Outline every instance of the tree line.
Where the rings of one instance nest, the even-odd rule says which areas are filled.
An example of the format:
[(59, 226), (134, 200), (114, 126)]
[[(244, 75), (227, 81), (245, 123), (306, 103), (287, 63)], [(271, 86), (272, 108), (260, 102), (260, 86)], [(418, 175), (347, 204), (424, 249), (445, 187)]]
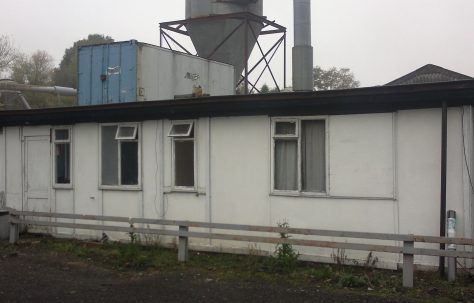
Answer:
[[(319, 66), (313, 67), (313, 90), (316, 91), (334, 90), (341, 89), (347, 89), (360, 87), (360, 83), (355, 77), (354, 73), (348, 68), (340, 68), (332, 67), (328, 69), (324, 69)], [(271, 88), (265, 83), (260, 89), (260, 94), (273, 93), (278, 93), (278, 88)]]
[[(5, 35), (0, 36), (0, 75), (7, 74), (12, 80), (22, 84), (38, 85), (43, 86), (60, 86), (77, 88), (77, 52), (79, 47), (89, 45), (115, 42), (112, 37), (99, 34), (90, 34), (87, 38), (74, 42), (72, 46), (66, 49), (58, 67), (54, 67), (54, 58), (47, 52), (43, 50), (38, 50), (31, 54), (26, 54), (15, 48), (11, 38)], [(313, 68), (314, 91), (355, 88), (360, 86), (360, 82), (356, 80), (354, 75), (349, 68), (338, 68), (334, 67), (326, 69), (317, 66)], [(74, 105), (75, 101), (75, 97), (60, 97), (45, 94), (29, 93), (24, 93), (33, 108), (43, 107), (66, 106)], [(277, 89), (264, 84), (260, 89), (260, 93), (278, 93)], [(0, 94), (0, 106), (3, 98)]]
[[(46, 51), (42, 50), (38, 50), (30, 54), (26, 54), (17, 49), (14, 45), (11, 38), (5, 35), (0, 36), (0, 74), (7, 74), (9, 79), (21, 84), (26, 84), (44, 86), (60, 86), (77, 88), (77, 51), (79, 47), (88, 45), (114, 42), (114, 39), (108, 36), (97, 34), (90, 34), (87, 38), (77, 41), (70, 47), (66, 49), (59, 66), (55, 67), (53, 57)], [(68, 106), (74, 105), (75, 101), (74, 97), (59, 97), (46, 94), (30, 93), (23, 93), (33, 108), (45, 107)], [(2, 96), (0, 96), (0, 104), (2, 101)]]

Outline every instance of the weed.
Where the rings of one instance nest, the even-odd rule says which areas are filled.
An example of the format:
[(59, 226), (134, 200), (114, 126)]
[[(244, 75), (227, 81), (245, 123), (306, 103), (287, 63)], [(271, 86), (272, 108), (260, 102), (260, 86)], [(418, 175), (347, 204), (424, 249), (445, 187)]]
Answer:
[(339, 247), (336, 251), (336, 253), (334, 253), (334, 250), (331, 254), (331, 258), (333, 259), (334, 263), (341, 267), (346, 264), (347, 264), (348, 258), (346, 254), (345, 253), (345, 249), (339, 249)]
[(332, 278), (333, 274), (334, 274), (331, 266), (327, 265), (324, 265), (322, 268), (318, 269), (311, 269), (309, 273), (311, 277), (319, 281), (327, 281), (327, 280)]
[[(139, 241), (139, 237), (138, 234), (132, 231), (128, 232), (128, 233), (130, 240), (130, 242), (133, 244), (137, 243)], [(130, 228), (134, 229), (134, 224), (132, 223), (130, 223)]]
[(358, 276), (351, 273), (343, 273), (340, 277), (338, 283), (339, 286), (342, 287), (355, 288), (366, 287), (368, 286), (368, 282), (365, 277)]
[(134, 269), (142, 269), (150, 265), (150, 261), (148, 257), (142, 253), (139, 245), (134, 242), (133, 243), (127, 244), (122, 245), (118, 246), (118, 255), (117, 262), (123, 266)]
[(375, 268), (375, 267), (379, 260), (378, 261), (378, 257), (373, 255), (373, 252), (369, 252), (369, 253), (365, 261), (364, 266), (364, 267), (369, 268)]
[[(299, 254), (293, 247), (291, 244), (285, 243), (281, 243), (276, 246), (275, 252), (273, 257), (268, 260), (269, 264), (268, 268), (273, 272), (286, 273), (292, 272), (296, 268), (298, 260)], [(278, 223), (278, 227), (286, 229), (290, 227), (287, 221), (281, 222), (283, 223)], [(280, 232), (280, 239), (289, 239), (290, 235), (285, 232)]]

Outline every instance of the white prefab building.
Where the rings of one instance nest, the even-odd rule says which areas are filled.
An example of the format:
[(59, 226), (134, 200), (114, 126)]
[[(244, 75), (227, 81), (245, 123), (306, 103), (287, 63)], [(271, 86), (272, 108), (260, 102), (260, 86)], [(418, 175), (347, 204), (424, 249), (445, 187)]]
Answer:
[[(0, 191), (5, 192), (6, 206), (18, 210), (227, 223), (276, 226), (278, 222), (286, 221), (293, 227), (369, 232), (439, 235), (440, 212), (442, 101), (448, 104), (447, 179), (447, 209), (457, 211), (457, 237), (473, 238), (473, 137), (474, 80), (449, 83), (369, 88), (338, 91), (216, 97), (182, 100), (23, 111), (0, 111)], [(191, 241), (193, 248), (220, 251), (273, 251), (274, 246), (200, 239)], [(56, 235), (98, 238), (102, 232), (56, 228), (48, 231)], [(307, 258), (331, 261), (332, 250), (295, 247)], [(395, 268), (401, 256), (378, 254), (379, 266)], [(415, 263), (436, 266), (437, 258), (416, 257)], [(346, 251), (349, 258), (365, 259), (367, 253)], [(126, 233), (108, 233), (112, 239), (127, 239)], [(160, 238), (164, 242), (173, 240)]]

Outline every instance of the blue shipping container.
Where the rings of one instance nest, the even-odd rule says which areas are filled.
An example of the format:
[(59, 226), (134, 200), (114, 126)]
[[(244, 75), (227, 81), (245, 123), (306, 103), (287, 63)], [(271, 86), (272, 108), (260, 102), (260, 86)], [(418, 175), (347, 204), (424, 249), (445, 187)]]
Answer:
[(85, 46), (78, 49), (78, 105), (90, 105), (114, 103), (132, 102), (137, 101), (137, 64), (138, 42), (134, 40), (100, 45)]

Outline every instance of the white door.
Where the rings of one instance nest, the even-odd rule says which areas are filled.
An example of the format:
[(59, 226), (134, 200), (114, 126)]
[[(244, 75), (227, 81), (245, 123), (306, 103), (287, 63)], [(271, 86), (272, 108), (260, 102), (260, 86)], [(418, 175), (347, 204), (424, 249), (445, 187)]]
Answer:
[(26, 211), (45, 212), (51, 212), (51, 206), (49, 196), (49, 190), (51, 181), (50, 146), (50, 136), (26, 136), (24, 139), (24, 193), (23, 209)]

